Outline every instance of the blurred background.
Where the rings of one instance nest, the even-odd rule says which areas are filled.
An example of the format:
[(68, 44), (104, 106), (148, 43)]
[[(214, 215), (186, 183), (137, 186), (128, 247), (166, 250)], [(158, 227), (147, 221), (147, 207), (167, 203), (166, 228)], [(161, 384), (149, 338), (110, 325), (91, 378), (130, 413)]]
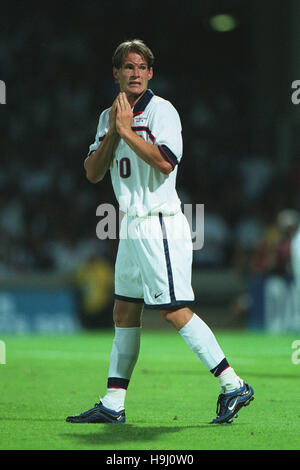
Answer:
[[(113, 194), (109, 174), (101, 184), (91, 185), (84, 175), (83, 163), (95, 135), (100, 112), (110, 106), (118, 91), (112, 77), (111, 57), (118, 44), (128, 38), (142, 38), (153, 51), (156, 58), (150, 89), (173, 103), (182, 118), (184, 155), (178, 171), (177, 189), (183, 204), (205, 204), (205, 229), (204, 248), (194, 252), (193, 285), (196, 297), (195, 311), (212, 327), (225, 328), (261, 329), (269, 332), (300, 331), (300, 281), (297, 288), (297, 258), (300, 252), (296, 244), (300, 205), (300, 105), (292, 103), (292, 83), (300, 78), (300, 4), (295, 0), (240, 0), (164, 1), (130, 0), (126, 2), (102, 0), (34, 2), (13, 1), (1, 3), (0, 26), (0, 78), (6, 85), (6, 104), (0, 104), (0, 333), (63, 332), (112, 327), (114, 263), (118, 240), (100, 240), (96, 238), (97, 207), (103, 203), (117, 204)], [(165, 328), (158, 311), (144, 311), (144, 326), (151, 328)]]

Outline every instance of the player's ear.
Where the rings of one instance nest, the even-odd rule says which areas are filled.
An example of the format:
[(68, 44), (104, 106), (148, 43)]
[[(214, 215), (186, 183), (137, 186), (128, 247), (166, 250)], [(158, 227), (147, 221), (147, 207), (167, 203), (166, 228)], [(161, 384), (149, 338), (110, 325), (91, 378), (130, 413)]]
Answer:
[(118, 69), (115, 67), (113, 67), (113, 76), (116, 82), (119, 82), (119, 78)]
[(148, 76), (149, 78), (147, 79), (151, 80), (153, 76), (153, 69), (154, 68), (150, 67)]

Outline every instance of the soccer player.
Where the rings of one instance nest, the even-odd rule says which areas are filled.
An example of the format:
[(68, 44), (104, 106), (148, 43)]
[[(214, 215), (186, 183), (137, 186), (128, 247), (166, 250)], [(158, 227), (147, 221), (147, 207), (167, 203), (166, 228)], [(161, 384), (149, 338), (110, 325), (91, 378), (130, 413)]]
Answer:
[(95, 141), (90, 147), (84, 165), (88, 180), (93, 183), (100, 182), (109, 169), (113, 188), (121, 209), (125, 214), (121, 224), (120, 238), (115, 267), (115, 301), (113, 315), (115, 327), (115, 333), (110, 360), (106, 394), (94, 408), (80, 414), (68, 417), (67, 421), (75, 423), (98, 422), (125, 423), (125, 396), (139, 352), (141, 331), (141, 316), (144, 304), (149, 308), (160, 310), (162, 317), (176, 329), (190, 348), (219, 382), (221, 389), (217, 404), (217, 416), (211, 423), (231, 422), (241, 407), (248, 405), (253, 398), (253, 389), (240, 378), (229, 364), (212, 331), (189, 307), (195, 298), (191, 285), (192, 242), (188, 223), (181, 210), (181, 204), (175, 188), (177, 168), (182, 156), (181, 122), (178, 113), (170, 102), (153, 94), (147, 86), (153, 75), (154, 55), (143, 41), (136, 39), (120, 43), (113, 56), (113, 75), (120, 87), (120, 92), (110, 108), (103, 111), (100, 116)]

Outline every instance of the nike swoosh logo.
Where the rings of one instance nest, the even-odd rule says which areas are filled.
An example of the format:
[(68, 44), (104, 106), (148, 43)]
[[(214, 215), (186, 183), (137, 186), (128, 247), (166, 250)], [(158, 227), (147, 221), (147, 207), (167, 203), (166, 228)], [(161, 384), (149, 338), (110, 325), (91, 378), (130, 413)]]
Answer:
[(159, 297), (159, 296), (163, 294), (161, 293), (159, 294), (155, 294), (154, 298), (155, 296), (155, 299)]
[(231, 411), (233, 410), (237, 402), (237, 400), (236, 398), (232, 406), (228, 406), (228, 410)]

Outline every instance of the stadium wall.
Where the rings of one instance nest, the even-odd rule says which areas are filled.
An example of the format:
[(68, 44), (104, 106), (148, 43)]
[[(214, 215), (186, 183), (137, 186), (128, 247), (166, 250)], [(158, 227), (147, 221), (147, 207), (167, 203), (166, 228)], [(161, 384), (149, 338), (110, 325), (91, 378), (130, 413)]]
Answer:
[[(196, 299), (193, 310), (213, 328), (225, 329), (230, 328), (260, 330), (271, 332), (277, 332), (300, 331), (300, 296), (291, 280), (286, 280), (276, 277), (254, 277), (249, 280), (244, 279), (232, 270), (201, 270), (193, 270), (193, 285)], [(14, 275), (0, 280), (0, 333), (18, 334), (33, 333), (41, 334), (46, 333), (63, 333), (70, 334), (86, 328), (80, 307), (78, 289), (68, 277), (49, 274), (50, 275)], [(148, 328), (171, 328), (161, 318), (159, 311), (145, 310), (143, 316), (143, 327)], [(108, 306), (102, 314), (106, 318), (100, 323), (88, 323), (88, 329), (113, 327), (112, 318), (113, 295), (111, 295)]]

